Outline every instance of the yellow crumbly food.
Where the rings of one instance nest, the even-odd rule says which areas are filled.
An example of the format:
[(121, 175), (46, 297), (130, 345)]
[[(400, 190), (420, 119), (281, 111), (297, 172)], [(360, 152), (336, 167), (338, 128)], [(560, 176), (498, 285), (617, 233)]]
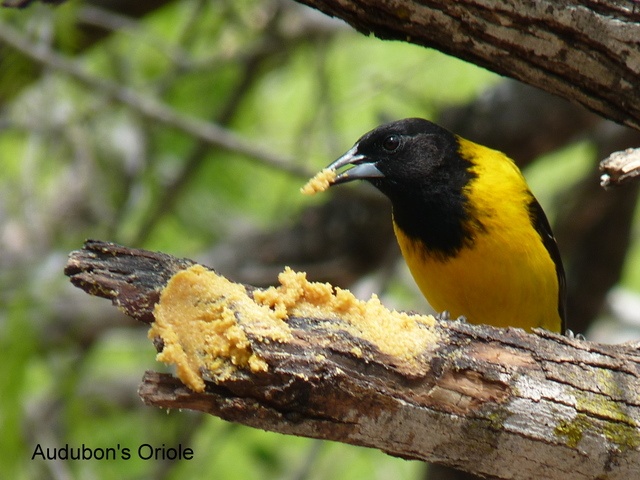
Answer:
[[(374, 294), (368, 302), (359, 300), (350, 292), (324, 283), (308, 282), (304, 272), (295, 272), (287, 267), (279, 276), (280, 286), (254, 291), (252, 298), (242, 285), (234, 283), (201, 266), (196, 265), (174, 275), (163, 290), (154, 311), (155, 320), (149, 332), (149, 338), (161, 337), (164, 347), (156, 359), (176, 366), (176, 373), (183, 383), (198, 393), (205, 389), (203, 374), (215, 380), (227, 379), (240, 368), (254, 372), (267, 371), (267, 362), (253, 351), (250, 341), (264, 343), (293, 341), (293, 336), (287, 321), (291, 316), (318, 319), (328, 330), (345, 331), (352, 336), (373, 344), (383, 353), (408, 361), (414, 361), (437, 340), (432, 316), (411, 315), (386, 309)], [(362, 344), (353, 346), (350, 351), (355, 357), (363, 357)]]
[(332, 183), (335, 179), (337, 175), (335, 170), (329, 169), (324, 169), (319, 172), (304, 185), (300, 190), (302, 194), (308, 195), (312, 195), (327, 190)]
[(238, 368), (247, 368), (254, 372), (267, 371), (267, 363), (252, 352), (246, 333), (239, 324), (237, 316), (252, 320), (252, 333), (263, 339), (286, 341), (291, 335), (288, 326), (274, 315), (268, 308), (257, 305), (247, 294), (244, 286), (234, 283), (199, 265), (195, 265), (174, 275), (163, 290), (154, 311), (155, 320), (148, 334), (149, 338), (160, 337), (163, 341), (163, 350), (157, 356), (157, 360), (176, 366), (176, 373), (183, 383), (199, 393), (204, 390), (203, 372), (217, 379), (226, 379)]
[[(338, 330), (343, 329), (353, 336), (372, 343), (384, 353), (401, 358), (406, 361), (415, 359), (437, 340), (434, 327), (436, 322), (434, 316), (412, 315), (385, 308), (375, 294), (367, 301), (358, 300), (350, 291), (332, 287), (329, 283), (308, 282), (305, 272), (296, 272), (287, 267), (278, 277), (280, 286), (254, 292), (254, 298), (257, 303), (268, 306), (284, 321), (289, 317), (301, 317), (333, 320), (326, 326)], [(362, 357), (362, 347), (354, 346), (350, 352), (358, 357)]]

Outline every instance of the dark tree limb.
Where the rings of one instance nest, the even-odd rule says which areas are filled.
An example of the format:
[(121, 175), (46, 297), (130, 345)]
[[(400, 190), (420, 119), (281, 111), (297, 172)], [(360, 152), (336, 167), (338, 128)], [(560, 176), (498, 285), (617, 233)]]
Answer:
[[(236, 319), (247, 336), (252, 351), (267, 363), (267, 370), (238, 369), (222, 378), (214, 371), (204, 372), (205, 390), (196, 394), (171, 375), (146, 372), (139, 393), (147, 404), (167, 408), (189, 408), (262, 429), (377, 448), (396, 456), (430, 461), (497, 478), (633, 479), (640, 467), (640, 352), (637, 345), (606, 346), (547, 333), (527, 334), (520, 330), (475, 326), (460, 322), (437, 321), (434, 328), (437, 340), (410, 361), (384, 352), (380, 346), (362, 339), (342, 327), (341, 319), (288, 318), (285, 325), (292, 330), (291, 341), (269, 342), (238, 309)], [(160, 291), (177, 271), (190, 267), (193, 262), (158, 253), (129, 249), (108, 243), (88, 241), (83, 250), (72, 253), (66, 271), (73, 283), (91, 294), (106, 297), (132, 317), (150, 322)]]
[(640, 9), (635, 2), (601, 1), (579, 2), (575, 0), (526, 2), (491, 0), (487, 1), (467, 0), (453, 2), (446, 0), (419, 1), (411, 0), (297, 0), (329, 15), (341, 18), (361, 32), (373, 34), (380, 38), (407, 41), (436, 49), (580, 103), (605, 117), (638, 129), (640, 125), (640, 91), (637, 80), (640, 75)]

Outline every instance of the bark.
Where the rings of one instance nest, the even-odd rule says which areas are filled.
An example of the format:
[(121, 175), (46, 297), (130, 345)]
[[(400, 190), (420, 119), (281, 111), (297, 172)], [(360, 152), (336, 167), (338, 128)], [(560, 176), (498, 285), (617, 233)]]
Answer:
[(605, 159), (600, 163), (600, 168), (603, 173), (601, 177), (601, 186), (608, 187), (614, 185), (621, 185), (636, 179), (640, 176), (640, 148), (630, 148), (622, 152), (616, 152)]
[(640, 73), (640, 8), (633, 2), (564, 0), (560, 1), (468, 0), (453, 2), (446, 0), (297, 0), (327, 14), (341, 18), (361, 32), (373, 34), (380, 38), (406, 41), (433, 48), (580, 103), (605, 117), (638, 129), (640, 125), (640, 91), (637, 87)]
[[(294, 333), (291, 341), (270, 342), (252, 329), (252, 318), (238, 318), (254, 352), (269, 364), (266, 372), (240, 368), (222, 380), (207, 380), (205, 392), (195, 394), (171, 375), (147, 372), (138, 393), (147, 404), (165, 408), (190, 408), (261, 429), (378, 448), (392, 455), (438, 463), (481, 475), (513, 479), (623, 479), (636, 478), (640, 467), (640, 355), (637, 345), (606, 346), (543, 332), (527, 334), (520, 330), (475, 326), (458, 321), (437, 321), (437, 343), (426, 346), (417, 361), (408, 362), (402, 358), (383, 353), (381, 348), (339, 328), (328, 335), (327, 324), (340, 325), (340, 319), (288, 318), (288, 323)], [(189, 260), (88, 240), (83, 249), (72, 253), (65, 271), (74, 284), (91, 294), (109, 298), (129, 315), (147, 323), (153, 320), (153, 309), (159, 293), (173, 273), (194, 264)], [(360, 349), (360, 355), (354, 355), (354, 344)]]

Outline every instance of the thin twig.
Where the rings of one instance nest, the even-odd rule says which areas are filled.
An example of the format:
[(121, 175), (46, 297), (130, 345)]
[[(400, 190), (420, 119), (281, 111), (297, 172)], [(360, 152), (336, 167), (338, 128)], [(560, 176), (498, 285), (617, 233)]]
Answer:
[[(275, 54), (281, 54), (284, 48), (284, 41), (276, 33), (276, 26), (279, 16), (275, 11), (273, 17), (265, 29), (265, 35), (259, 45), (243, 62), (238, 64), (243, 71), (220, 111), (214, 119), (215, 123), (222, 126), (228, 125), (233, 119), (237, 110), (246, 94), (259, 78), (260, 71), (264, 63)], [(163, 193), (154, 204), (139, 229), (133, 243), (142, 245), (162, 216), (169, 212), (188, 184), (190, 179), (197, 174), (207, 157), (208, 145), (201, 140), (196, 142), (190, 152), (185, 155), (182, 167), (178, 173), (166, 186)]]
[(66, 74), (85, 86), (131, 108), (140, 114), (219, 148), (244, 155), (248, 158), (262, 164), (302, 178), (310, 177), (313, 173), (301, 166), (294, 164), (293, 160), (270, 152), (264, 147), (240, 137), (231, 131), (214, 124), (178, 112), (167, 105), (147, 96), (141, 94), (132, 89), (109, 80), (92, 75), (76, 63), (51, 50), (38, 48), (17, 30), (0, 21), (0, 40), (18, 50), (40, 64)]

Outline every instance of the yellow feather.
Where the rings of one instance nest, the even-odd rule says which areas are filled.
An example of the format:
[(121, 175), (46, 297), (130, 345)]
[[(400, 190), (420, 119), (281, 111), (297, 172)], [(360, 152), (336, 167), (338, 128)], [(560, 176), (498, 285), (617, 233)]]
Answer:
[(431, 255), (422, 243), (406, 236), (394, 223), (395, 233), (403, 255), (417, 284), (433, 308), (439, 311), (448, 310), (453, 318), (463, 315), (472, 323), (488, 324), (501, 327), (512, 326), (528, 329), (540, 327), (559, 333), (562, 323), (558, 310), (558, 294), (559, 288), (555, 264), (530, 220), (528, 206), (533, 198), (521, 173), (509, 158), (501, 153), (457, 137), (460, 146), (459, 155), (475, 164), (471, 169), (476, 175), (464, 189), (469, 205), (469, 213), (479, 220), (483, 228), (473, 227), (474, 241), (470, 247), (463, 247), (456, 255), (445, 259), (437, 255)]

